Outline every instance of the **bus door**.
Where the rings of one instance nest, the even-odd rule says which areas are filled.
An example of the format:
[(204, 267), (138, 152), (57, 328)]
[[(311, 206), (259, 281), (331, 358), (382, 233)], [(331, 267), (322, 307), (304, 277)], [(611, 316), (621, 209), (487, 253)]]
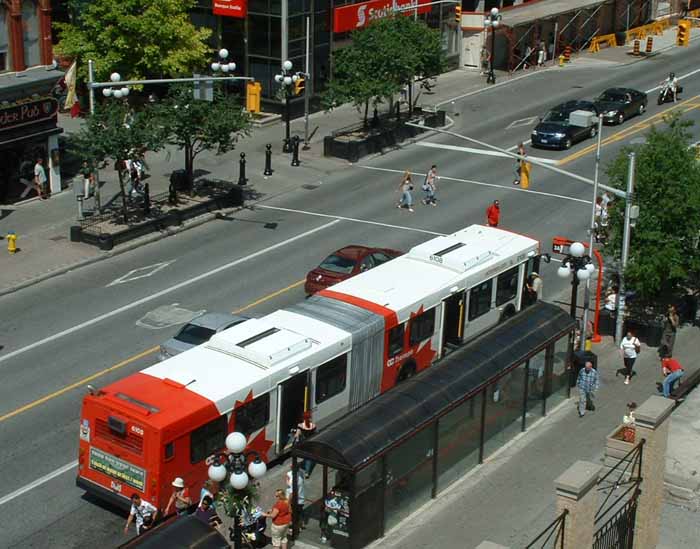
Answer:
[(477, 284), (469, 289), (467, 303), (467, 323), (465, 331), (466, 338), (470, 338), (485, 331), (494, 326), (499, 322), (500, 313), (499, 309), (495, 306), (495, 286), (493, 278)]
[(454, 294), (443, 300), (443, 332), (440, 356), (443, 356), (461, 344), (464, 330), (464, 324), (466, 315), (465, 302), (465, 292), (463, 291)]
[(301, 422), (304, 411), (309, 404), (309, 371), (307, 370), (292, 377), (279, 384), (278, 389), (278, 403), (277, 412), (278, 416), (277, 427), (277, 453), (282, 454), (290, 449), (292, 441), (290, 434), (293, 429)]

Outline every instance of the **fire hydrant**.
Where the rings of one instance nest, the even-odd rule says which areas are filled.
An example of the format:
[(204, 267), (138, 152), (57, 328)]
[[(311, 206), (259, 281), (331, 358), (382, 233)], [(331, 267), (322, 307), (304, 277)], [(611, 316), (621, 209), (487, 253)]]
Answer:
[(565, 65), (566, 59), (564, 55), (562, 53), (559, 57), (559, 65), (560, 67), (564, 67)]
[(5, 238), (6, 238), (7, 242), (7, 248), (9, 253), (11, 254), (15, 254), (17, 250), (16, 241), (17, 237), (14, 231), (9, 231)]

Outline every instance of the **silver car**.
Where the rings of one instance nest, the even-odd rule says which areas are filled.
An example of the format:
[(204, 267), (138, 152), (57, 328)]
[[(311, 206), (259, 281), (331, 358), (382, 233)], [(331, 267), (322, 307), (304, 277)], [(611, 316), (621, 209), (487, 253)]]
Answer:
[(247, 317), (224, 313), (205, 313), (195, 318), (181, 328), (179, 332), (172, 338), (160, 345), (159, 360), (162, 361), (208, 341), (214, 334), (236, 325), (249, 319)]

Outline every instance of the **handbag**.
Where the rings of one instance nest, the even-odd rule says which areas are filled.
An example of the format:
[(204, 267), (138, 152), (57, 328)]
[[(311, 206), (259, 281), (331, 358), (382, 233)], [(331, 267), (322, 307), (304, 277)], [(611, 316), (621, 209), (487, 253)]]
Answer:
[(636, 354), (641, 352), (641, 346), (638, 340), (635, 339), (634, 346)]

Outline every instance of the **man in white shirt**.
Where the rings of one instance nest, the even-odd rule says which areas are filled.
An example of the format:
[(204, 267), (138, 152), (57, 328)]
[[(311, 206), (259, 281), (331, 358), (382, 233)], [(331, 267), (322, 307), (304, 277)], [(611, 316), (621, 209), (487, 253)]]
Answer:
[(47, 180), (45, 172), (43, 165), (43, 158), (39, 157), (36, 162), (34, 169), (34, 181), (38, 196), (42, 199), (46, 199), (47, 191), (46, 186)]
[(127, 535), (131, 522), (135, 521), (137, 537), (138, 536), (153, 525), (158, 515), (158, 509), (150, 503), (141, 499), (141, 497), (135, 493), (131, 496), (131, 509), (123, 532)]

